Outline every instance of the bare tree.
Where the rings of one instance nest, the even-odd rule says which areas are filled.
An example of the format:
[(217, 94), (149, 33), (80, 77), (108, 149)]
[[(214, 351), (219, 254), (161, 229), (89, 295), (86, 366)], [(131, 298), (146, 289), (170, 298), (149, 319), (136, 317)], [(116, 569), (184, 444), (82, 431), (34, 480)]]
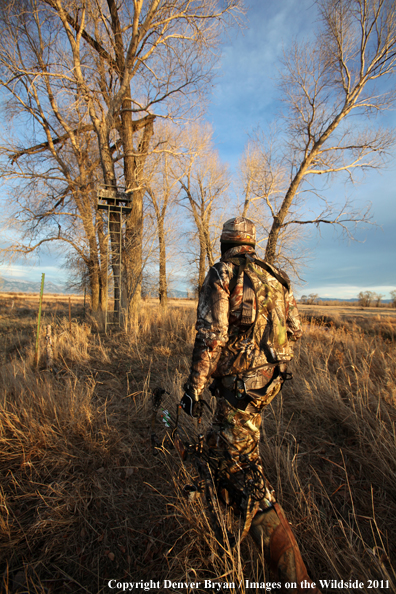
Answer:
[(182, 147), (180, 146), (181, 138), (180, 130), (169, 122), (165, 122), (157, 128), (156, 139), (157, 149), (151, 152), (147, 162), (146, 171), (147, 183), (146, 181), (147, 194), (153, 209), (157, 229), (159, 253), (159, 274), (158, 293), (161, 306), (166, 307), (168, 294), (167, 272), (166, 268), (167, 260), (167, 238), (170, 233), (166, 226), (167, 217), (180, 192), (180, 177), (181, 173), (176, 161), (181, 153)]
[(306, 302), (308, 304), (312, 305), (317, 304), (318, 298), (319, 300), (319, 296), (320, 295), (311, 293), (311, 295), (310, 293)]
[(188, 128), (187, 133), (189, 141), (186, 153), (181, 160), (183, 173), (180, 177), (180, 184), (183, 191), (180, 203), (190, 212), (191, 217), (194, 222), (199, 242), (198, 271), (198, 292), (201, 288), (205, 277), (207, 265), (212, 266), (214, 262), (213, 245), (217, 237), (212, 233), (214, 226), (212, 218), (214, 213), (225, 201), (229, 184), (229, 178), (227, 167), (221, 163), (217, 152), (214, 148), (212, 138), (213, 131), (208, 123)]
[(92, 134), (92, 125), (86, 123), (84, 105), (79, 90), (71, 79), (54, 59), (65, 59), (53, 28), (49, 26), (41, 13), (31, 3), (29, 11), (20, 10), (20, 3), (9, 2), (0, 12), (0, 82), (5, 96), (5, 114), (9, 123), (15, 123), (11, 134), (3, 139), (0, 151), (2, 158), (1, 175), (8, 183), (10, 224), (18, 225), (22, 232), (21, 242), (13, 242), (7, 252), (26, 255), (43, 246), (54, 242), (63, 244), (67, 251), (72, 249), (87, 271), (90, 283), (92, 306), (95, 310), (104, 305), (107, 298), (105, 287), (107, 244), (102, 220), (96, 211), (96, 195), (95, 188), (99, 161), (96, 142)]
[[(61, 169), (53, 147), (71, 145), (75, 153), (79, 152), (78, 136), (92, 131), (96, 139), (102, 182), (116, 189), (121, 182), (133, 196), (132, 212), (128, 218), (124, 238), (119, 235), (119, 218), (116, 213), (111, 215), (110, 232), (113, 254), (123, 253), (125, 288), (122, 294), (118, 281), (121, 263), (115, 256), (112, 263), (115, 282), (114, 291), (117, 310), (123, 297), (123, 308), (138, 303), (143, 265), (142, 248), (143, 223), (144, 169), (154, 132), (154, 121), (157, 116), (170, 118), (185, 117), (191, 109), (202, 105), (211, 77), (222, 30), (240, 13), (242, 0), (227, 0), (221, 3), (214, 0), (154, 0), (147, 2), (136, 0), (117, 3), (113, 0), (12, 0), (1, 7), (5, 23), (4, 43), (10, 30), (15, 51), (8, 45), (9, 55), (19, 71), (15, 76), (5, 74), (3, 88), (13, 95), (17, 85), (24, 86), (24, 102), (21, 95), (16, 98), (34, 123), (38, 117), (43, 128), (43, 137), (34, 144), (27, 142), (15, 152), (14, 164), (21, 156), (37, 154), (48, 149)], [(65, 103), (74, 108), (79, 117), (77, 127), (65, 117)], [(29, 57), (34, 53), (35, 63), (26, 64), (25, 51)], [(7, 55), (2, 63), (6, 69)], [(34, 37), (29, 31), (36, 28)], [(45, 100), (40, 93), (44, 88)]]
[(312, 294), (314, 293), (307, 295), (309, 296), (303, 295), (301, 296), (300, 301), (302, 304), (311, 305), (317, 304), (319, 297), (319, 295), (317, 294)]
[(271, 131), (266, 138), (258, 128), (251, 136), (246, 146), (243, 154), (240, 160), (239, 174), (243, 200), (243, 205), (242, 216), (248, 216), (248, 212), (254, 204), (264, 202), (268, 208), (267, 218), (270, 220), (270, 215), (274, 216), (274, 208), (279, 200), (284, 194), (287, 188), (287, 176), (288, 172), (287, 167), (282, 161), (276, 136), (276, 130)]
[[(238, 184), (242, 201), (240, 208), (242, 216), (248, 217), (255, 222), (257, 231), (257, 243), (256, 248), (259, 253), (268, 239), (276, 212), (280, 209), (290, 180), (288, 167), (284, 157), (284, 148), (276, 129), (270, 129), (268, 134), (264, 134), (259, 128), (251, 134), (240, 161)], [(277, 243), (276, 259), (277, 263), (299, 278), (299, 270), (306, 261), (309, 255), (308, 251), (302, 245), (306, 232), (304, 227), (300, 225), (289, 226), (285, 225), (279, 232)], [(286, 217), (286, 221), (300, 218), (303, 205), (303, 198), (297, 195)]]
[(390, 292), (391, 298), (391, 306), (396, 308), (396, 289)]
[[(280, 204), (268, 197), (268, 208), (272, 221), (266, 248), (266, 259), (270, 262), (276, 261), (278, 241), (282, 230), (309, 224), (329, 224), (339, 226), (348, 234), (356, 223), (369, 220), (369, 213), (357, 211), (347, 202), (340, 209), (320, 197), (318, 212), (300, 212), (298, 217), (290, 216), (294, 204), (305, 195), (313, 197), (320, 189), (316, 180), (329, 180), (342, 172), (352, 181), (357, 172), (380, 167), (395, 143), (394, 133), (376, 125), (371, 128), (368, 124), (371, 118), (394, 104), (395, 92), (389, 81), (396, 68), (396, 24), (394, 3), (387, 0), (318, 0), (319, 17), (316, 29), (316, 39), (313, 43), (295, 44), (285, 52), (280, 84), (284, 109), (279, 134), (284, 143), (282, 165), (288, 164), (288, 182)], [(262, 166), (267, 166), (268, 158)]]
[[(126, 189), (133, 194), (133, 207), (126, 226), (124, 263), (128, 274), (135, 279), (132, 303), (136, 304), (139, 300), (142, 265), (142, 235), (143, 227), (144, 167), (154, 129), (153, 124), (156, 115), (171, 117), (184, 114), (196, 97), (198, 91), (202, 96), (212, 73), (214, 51), (220, 40), (220, 34), (229, 17), (237, 14), (241, 6), (241, 0), (227, 0), (221, 4), (213, 0), (154, 0), (147, 2), (136, 0), (117, 4), (114, 0), (77, 2), (70, 0), (43, 0), (61, 23), (71, 51), (73, 76), (85, 99), (89, 116), (97, 136), (104, 183), (116, 188), (117, 177), (111, 150), (113, 133), (118, 133), (122, 145), (123, 175)], [(92, 58), (95, 68), (84, 58), (87, 50)], [(117, 233), (112, 233), (113, 244), (118, 241)]]
[(361, 291), (358, 295), (358, 304), (362, 307), (370, 307), (370, 306), (372, 302), (375, 297), (375, 293), (371, 291)]
[(374, 299), (376, 308), (377, 307), (380, 307), (381, 301), (382, 300), (384, 296), (383, 294), (375, 293), (374, 292), (373, 300)]

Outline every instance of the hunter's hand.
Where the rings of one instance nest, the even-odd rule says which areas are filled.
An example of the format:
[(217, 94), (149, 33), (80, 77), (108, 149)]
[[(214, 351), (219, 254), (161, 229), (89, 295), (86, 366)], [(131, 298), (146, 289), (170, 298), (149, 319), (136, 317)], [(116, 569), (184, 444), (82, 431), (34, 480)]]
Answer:
[(195, 418), (201, 416), (202, 412), (202, 401), (191, 396), (186, 392), (183, 396), (180, 402), (181, 407), (183, 408), (184, 412), (190, 416)]

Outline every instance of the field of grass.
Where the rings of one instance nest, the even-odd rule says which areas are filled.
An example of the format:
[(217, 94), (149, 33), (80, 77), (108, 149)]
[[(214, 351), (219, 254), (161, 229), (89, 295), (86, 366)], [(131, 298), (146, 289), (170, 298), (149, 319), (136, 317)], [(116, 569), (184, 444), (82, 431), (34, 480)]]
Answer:
[(362, 307), (355, 304), (332, 304), (328, 305), (320, 304), (316, 305), (311, 305), (299, 304), (299, 308), (304, 315), (309, 314), (317, 316), (324, 316), (329, 315), (334, 316), (338, 316), (342, 318), (352, 320), (350, 319), (377, 318), (378, 320), (389, 317), (391, 318), (396, 316), (396, 309), (386, 304), (381, 304), (381, 307)]
[[(153, 301), (144, 305), (137, 325), (129, 332), (100, 333), (101, 321), (82, 316), (82, 300), (73, 302), (71, 331), (68, 316), (68, 298), (45, 302), (38, 369), (33, 366), (37, 304), (5, 295), (0, 301), (0, 591), (7, 593), (103, 593), (120, 591), (109, 587), (109, 579), (121, 582), (189, 582), (209, 580), (239, 584), (241, 580), (263, 581), (265, 568), (249, 537), (236, 549), (221, 553), (216, 544), (201, 501), (190, 504), (181, 495), (190, 468), (181, 468), (176, 456), (152, 456), (151, 439), (150, 391), (160, 384), (179, 399), (188, 370), (194, 337), (195, 308), (192, 302), (175, 302), (163, 313)], [(365, 586), (348, 592), (396, 592), (396, 315), (343, 315), (332, 311), (309, 311), (305, 309), (305, 335), (298, 345), (292, 367), (294, 378), (264, 413), (261, 449), (266, 472), (292, 525), (313, 580), (360, 580)], [(52, 323), (54, 366), (45, 369), (45, 325)], [(167, 592), (208, 592), (201, 587), (192, 590), (175, 587)], [(256, 592), (241, 585), (235, 592)], [(368, 580), (379, 580), (373, 589)]]

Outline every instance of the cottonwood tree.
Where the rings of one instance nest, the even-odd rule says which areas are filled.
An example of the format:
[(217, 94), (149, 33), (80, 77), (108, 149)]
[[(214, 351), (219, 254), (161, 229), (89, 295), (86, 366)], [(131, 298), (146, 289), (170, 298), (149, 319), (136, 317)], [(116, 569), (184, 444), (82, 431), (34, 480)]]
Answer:
[(198, 268), (198, 293), (201, 288), (205, 277), (207, 265), (212, 266), (214, 262), (214, 251), (213, 247), (217, 237), (212, 231), (219, 228), (219, 221), (213, 221), (214, 214), (224, 206), (230, 182), (230, 178), (226, 165), (221, 162), (218, 154), (214, 147), (212, 138), (213, 132), (209, 124), (191, 126), (186, 132), (188, 143), (185, 154), (180, 160), (180, 184), (182, 191), (180, 202), (188, 211), (195, 227), (199, 243)]
[(317, 304), (317, 302), (319, 298), (319, 294), (315, 294), (311, 293), (313, 294), (309, 294), (307, 299), (306, 302), (307, 304), (312, 305)]
[(257, 204), (264, 202), (272, 215), (273, 209), (272, 202), (279, 200), (279, 197), (283, 195), (287, 188), (288, 167), (282, 163), (279, 147), (276, 136), (276, 130), (271, 131), (265, 138), (258, 128), (251, 136), (240, 159), (239, 170), (240, 183), (243, 202), (242, 205), (242, 216), (247, 217), (250, 209)]
[[(154, 120), (157, 115), (175, 118), (184, 115), (194, 101), (201, 99), (211, 78), (214, 64), (213, 51), (218, 45), (223, 28), (241, 8), (241, 0), (227, 0), (221, 3), (213, 0), (137, 0), (118, 3), (113, 0), (101, 1), (43, 0), (61, 24), (70, 49), (72, 60), (71, 72), (85, 99), (88, 114), (97, 136), (104, 184), (117, 188), (117, 177), (111, 149), (114, 135), (119, 136), (122, 148), (124, 186), (133, 194), (133, 208), (126, 225), (124, 265), (128, 276), (135, 279), (132, 303), (139, 302), (142, 263), (143, 199), (146, 189), (144, 185), (144, 167), (154, 130)], [(116, 244), (120, 237), (115, 232), (111, 234), (112, 243)], [(117, 303), (119, 289), (115, 287)]]
[[(24, 105), (32, 119), (36, 118), (37, 110), (31, 103), (42, 102), (38, 112), (42, 122), (54, 118), (58, 127), (54, 130), (50, 125), (44, 130), (42, 141), (20, 147), (19, 154), (35, 154), (40, 144), (48, 149), (62, 141), (62, 145), (71, 144), (74, 151), (79, 152), (77, 138), (83, 133), (93, 133), (96, 140), (102, 183), (116, 189), (120, 181), (133, 196), (132, 212), (127, 220), (124, 238), (118, 234), (119, 222), (117, 213), (111, 216), (110, 233), (113, 253), (123, 253), (125, 288), (122, 295), (126, 310), (130, 301), (136, 304), (139, 300), (143, 260), (142, 254), (143, 226), (144, 169), (154, 132), (154, 121), (157, 115), (170, 118), (184, 117), (197, 105), (202, 106), (208, 84), (211, 80), (221, 32), (240, 11), (242, 0), (228, 0), (222, 3), (212, 0), (130, 0), (120, 3), (110, 0), (11, 0), (1, 7), (9, 29), (24, 34), (34, 23), (36, 39), (31, 35), (25, 46), (30, 54), (36, 45), (43, 45), (39, 61), (30, 68), (24, 68), (22, 45), (18, 37), (10, 36), (16, 47), (14, 57), (10, 48), (9, 55), (22, 61), (22, 66), (15, 78), (5, 77), (8, 92), (13, 92), (13, 87), (22, 77), (27, 99)], [(78, 130), (70, 121), (65, 129), (64, 104), (74, 105), (79, 114)], [(120, 263), (116, 256), (112, 262), (115, 281), (116, 310), (120, 306), (121, 289), (118, 285)], [(42, 101), (39, 86), (44, 88), (46, 98)]]
[(370, 307), (371, 303), (375, 299), (376, 295), (374, 292), (370, 291), (361, 291), (358, 295), (358, 304), (362, 307)]
[(311, 305), (317, 304), (318, 298), (319, 300), (319, 295), (317, 294), (309, 294), (308, 296), (304, 295), (301, 296), (300, 301), (302, 304)]
[(44, 16), (33, 3), (25, 2), (23, 11), (20, 4), (11, 2), (0, 11), (0, 81), (4, 102), (4, 114), (12, 131), (2, 141), (0, 148), (2, 178), (8, 182), (10, 225), (17, 225), (21, 231), (21, 241), (12, 243), (5, 253), (28, 254), (44, 245), (55, 242), (73, 250), (75, 255), (84, 265), (89, 277), (92, 306), (94, 310), (105, 305), (107, 297), (105, 290), (107, 244), (102, 220), (96, 210), (96, 186), (99, 161), (96, 140), (93, 136), (92, 125), (86, 124), (86, 109), (79, 90), (65, 69), (58, 62), (67, 60), (53, 26), (49, 26)]
[(375, 297), (374, 298), (376, 307), (380, 307), (381, 301), (384, 297), (385, 295), (377, 293), (375, 293)]
[[(159, 259), (159, 271), (158, 294), (161, 306), (167, 306), (168, 293), (167, 270), (167, 239), (170, 234), (170, 230), (167, 226), (167, 220), (170, 209), (174, 210), (172, 224), (175, 225), (175, 218), (174, 207), (181, 190), (179, 182), (182, 174), (178, 165), (178, 160), (182, 153), (180, 129), (169, 122), (165, 122), (157, 127), (156, 140), (156, 149), (152, 151), (147, 160), (146, 169), (146, 190), (153, 212), (157, 230)], [(180, 228), (180, 222), (175, 226)]]
[[(239, 173), (238, 177), (239, 195), (242, 200), (240, 211), (242, 216), (250, 218), (256, 224), (257, 236), (256, 251), (260, 252), (268, 239), (275, 214), (281, 207), (289, 182), (289, 170), (284, 158), (283, 147), (274, 128), (265, 135), (260, 129), (256, 129), (251, 135), (239, 162)], [(301, 247), (305, 234), (303, 226), (296, 226), (290, 227), (286, 225), (279, 232), (277, 243), (276, 260), (277, 264), (293, 272), (299, 278), (299, 270), (308, 257), (307, 251)], [(300, 217), (303, 200), (297, 195), (287, 215), (286, 221)]]
[[(296, 200), (315, 196), (323, 179), (329, 181), (342, 172), (352, 181), (358, 172), (380, 167), (395, 144), (393, 132), (370, 123), (376, 115), (394, 105), (395, 93), (391, 80), (396, 67), (396, 23), (394, 2), (386, 0), (319, 0), (317, 4), (319, 12), (315, 41), (302, 44), (296, 43), (285, 52), (280, 82), (283, 111), (278, 133), (284, 144), (282, 163), (288, 165), (288, 182), (280, 202), (275, 202), (268, 196), (268, 211), (272, 220), (268, 236), (265, 258), (270, 262), (276, 261), (278, 241), (283, 230), (309, 224), (328, 224), (337, 225), (350, 234), (354, 224), (369, 219), (368, 213), (356, 211), (348, 202), (337, 210), (332, 203), (318, 201), (319, 207), (313, 214), (301, 212), (299, 216), (290, 216)], [(274, 167), (267, 156), (262, 167)], [(274, 175), (268, 173), (266, 178), (271, 180)], [(275, 172), (280, 162), (275, 161)]]

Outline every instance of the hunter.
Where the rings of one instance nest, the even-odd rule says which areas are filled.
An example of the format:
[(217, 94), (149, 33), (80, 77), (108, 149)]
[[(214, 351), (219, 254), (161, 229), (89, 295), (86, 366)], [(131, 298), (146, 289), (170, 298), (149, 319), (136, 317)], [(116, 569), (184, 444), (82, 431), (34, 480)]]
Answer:
[[(264, 475), (259, 449), (261, 414), (263, 410), (281, 390), (283, 382), (288, 378), (287, 365), (292, 358), (294, 343), (302, 336), (302, 326), (287, 274), (258, 258), (255, 253), (256, 229), (252, 221), (242, 217), (235, 217), (224, 224), (221, 236), (221, 260), (210, 268), (200, 292), (197, 314), (196, 335), (190, 372), (180, 404), (185, 412), (193, 417), (201, 416), (203, 391), (210, 379), (214, 380), (210, 388), (217, 398), (217, 406), (206, 440), (212, 455), (216, 457), (224, 475), (231, 479), (239, 480), (247, 466), (257, 469), (261, 480), (262, 499), (251, 502), (246, 510), (242, 539), (248, 531), (259, 548), (263, 548), (265, 559), (270, 568), (272, 576), (283, 584), (295, 581), (297, 589), (287, 589), (288, 593), (305, 591), (304, 585), (310, 593), (321, 594), (311, 582), (292, 531), (276, 498), (274, 490)], [(232, 506), (232, 494), (223, 489), (218, 496)]]

